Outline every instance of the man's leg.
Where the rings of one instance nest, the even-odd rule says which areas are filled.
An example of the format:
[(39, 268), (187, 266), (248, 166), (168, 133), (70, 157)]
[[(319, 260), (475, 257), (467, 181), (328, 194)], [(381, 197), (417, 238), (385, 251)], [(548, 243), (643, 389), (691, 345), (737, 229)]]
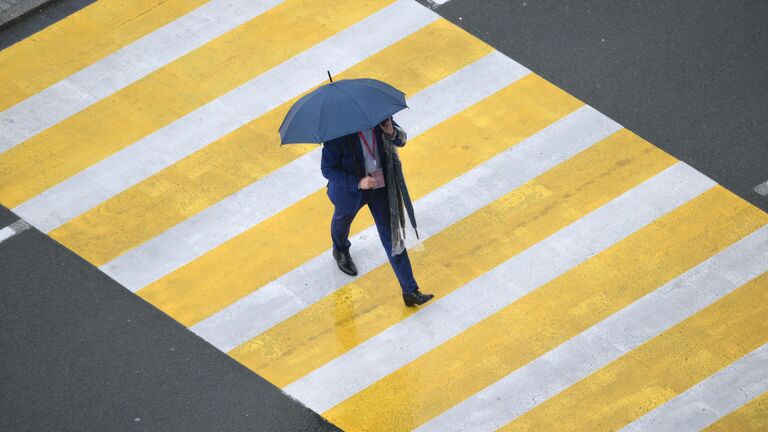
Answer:
[(352, 221), (354, 220), (355, 214), (347, 214), (339, 212), (337, 208), (335, 208), (331, 223), (331, 236), (334, 249), (340, 252), (347, 252), (351, 245), (351, 243), (348, 238)]
[(390, 213), (387, 196), (386, 188), (372, 190), (368, 200), (368, 204), (376, 225), (381, 241), (391, 265), (400, 284), (403, 294), (410, 294), (417, 290), (418, 286), (413, 275), (411, 264), (406, 250), (394, 256), (391, 256), (391, 238)]
[(344, 273), (352, 276), (357, 275), (357, 269), (350, 255), (349, 250), (351, 243), (348, 239), (352, 222), (360, 207), (352, 214), (341, 212), (335, 206), (331, 224), (331, 235), (333, 246), (333, 256), (336, 261), (339, 268)]

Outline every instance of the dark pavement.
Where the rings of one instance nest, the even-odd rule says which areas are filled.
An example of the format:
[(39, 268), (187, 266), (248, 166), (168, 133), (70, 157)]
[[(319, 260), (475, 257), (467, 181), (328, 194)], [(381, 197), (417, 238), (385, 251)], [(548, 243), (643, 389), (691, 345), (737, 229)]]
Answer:
[[(116, 283), (93, 266), (31, 227), (0, 244), (0, 273), (2, 277), (0, 311), (0, 431), (243, 431), (247, 430), (284, 431), (336, 430), (319, 416), (283, 394), (280, 390), (195, 335), (154, 307)], [(0, 212), (3, 226), (17, 219), (4, 208)]]
[(768, 212), (768, 198), (759, 195), (752, 189), (768, 179), (768, 34), (768, 2), (757, 0), (726, 2), (714, 0), (586, 0), (571, 2), (552, 0), (453, 0), (434, 9), (451, 21), (669, 153), (692, 166), (763, 210)]

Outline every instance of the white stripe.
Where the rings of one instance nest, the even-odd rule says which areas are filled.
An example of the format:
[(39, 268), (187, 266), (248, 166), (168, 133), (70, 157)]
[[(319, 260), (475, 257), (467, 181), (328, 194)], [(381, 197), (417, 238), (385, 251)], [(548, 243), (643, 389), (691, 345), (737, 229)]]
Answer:
[(0, 113), (0, 152), (4, 152), (57, 123), (78, 112), (223, 34), (282, 2), (282, 0), (212, 0), (198, 8), (51, 86)]
[(0, 243), (29, 228), (31, 226), (22, 219), (20, 219), (15, 222), (1, 229), (0, 230)]
[[(396, 2), (211, 102), (40, 194), (14, 209), (33, 225), (46, 232), (55, 228), (216, 140), (240, 127), (273, 108), (322, 82), (328, 68), (343, 70), (359, 62), (436, 20), (439, 15), (411, 0), (399, 0)], [(382, 22), (398, 24), (381, 26)]]
[(486, 431), (495, 430), (552, 397), (707, 306), (757, 276), (768, 270), (768, 225), (752, 234), (635, 302), (464, 401), (421, 427), (419, 431)]
[[(108, 275), (134, 292), (186, 264), (325, 186), (326, 182), (319, 170), (321, 151), (317, 149), (269, 174), (236, 193), (169, 229), (154, 238), (127, 252), (101, 267)], [(398, 115), (398, 121), (408, 133), (410, 139), (503, 88), (530, 72), (507, 57), (497, 52), (493, 52), (410, 98), (408, 102), (410, 108)]]
[(285, 388), (285, 392), (317, 412), (324, 412), (413, 360), (553, 279), (713, 186), (713, 182), (683, 163), (678, 163), (554, 234), (455, 291), (321, 367)]
[[(527, 139), (416, 201), (414, 205), (420, 227), (422, 241), (439, 232), (584, 149), (620, 129), (619, 125), (590, 107), (585, 106)], [(338, 271), (329, 250), (262, 287), (191, 328), (196, 333), (221, 350), (228, 351), (266, 330), (348, 283), (350, 279)], [(376, 228), (372, 226), (351, 238), (359, 277), (388, 261), (379, 241)]]
[(636, 431), (673, 432), (699, 431), (711, 425), (724, 416), (734, 411), (768, 390), (768, 343), (753, 351), (727, 367), (635, 421), (622, 430), (627, 432)]
[(0, 243), (16, 234), (16, 233), (13, 229), (8, 226), (6, 226), (0, 230)]
[(753, 190), (757, 193), (763, 196), (768, 196), (768, 181), (766, 181), (756, 186)]

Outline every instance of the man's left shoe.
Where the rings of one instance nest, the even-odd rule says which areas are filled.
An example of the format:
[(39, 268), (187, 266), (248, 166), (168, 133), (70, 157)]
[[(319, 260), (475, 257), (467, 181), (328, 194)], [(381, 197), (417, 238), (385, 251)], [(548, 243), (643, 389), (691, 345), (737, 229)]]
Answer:
[(411, 293), (407, 294), (403, 294), (404, 302), (406, 306), (410, 307), (423, 304), (432, 299), (435, 296), (432, 294), (422, 294), (418, 289)]

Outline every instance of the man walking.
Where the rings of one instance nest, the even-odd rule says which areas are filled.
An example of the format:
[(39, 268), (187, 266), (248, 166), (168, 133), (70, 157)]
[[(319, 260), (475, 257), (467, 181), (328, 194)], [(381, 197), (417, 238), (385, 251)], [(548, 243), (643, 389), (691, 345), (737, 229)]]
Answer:
[(414, 278), (409, 257), (399, 237), (396, 224), (393, 220), (391, 203), (397, 194), (392, 183), (395, 178), (391, 168), (394, 148), (388, 150), (386, 146), (404, 147), (406, 140), (405, 131), (389, 118), (375, 127), (334, 139), (324, 143), (322, 153), (321, 169), (323, 176), (329, 180), (327, 193), (335, 208), (331, 223), (331, 236), (333, 244), (333, 255), (340, 270), (349, 275), (357, 275), (357, 270), (349, 252), (351, 244), (348, 238), (352, 221), (361, 207), (367, 204), (372, 214), (384, 249), (401, 287), (405, 306), (420, 305), (432, 299), (434, 295), (421, 293)]

